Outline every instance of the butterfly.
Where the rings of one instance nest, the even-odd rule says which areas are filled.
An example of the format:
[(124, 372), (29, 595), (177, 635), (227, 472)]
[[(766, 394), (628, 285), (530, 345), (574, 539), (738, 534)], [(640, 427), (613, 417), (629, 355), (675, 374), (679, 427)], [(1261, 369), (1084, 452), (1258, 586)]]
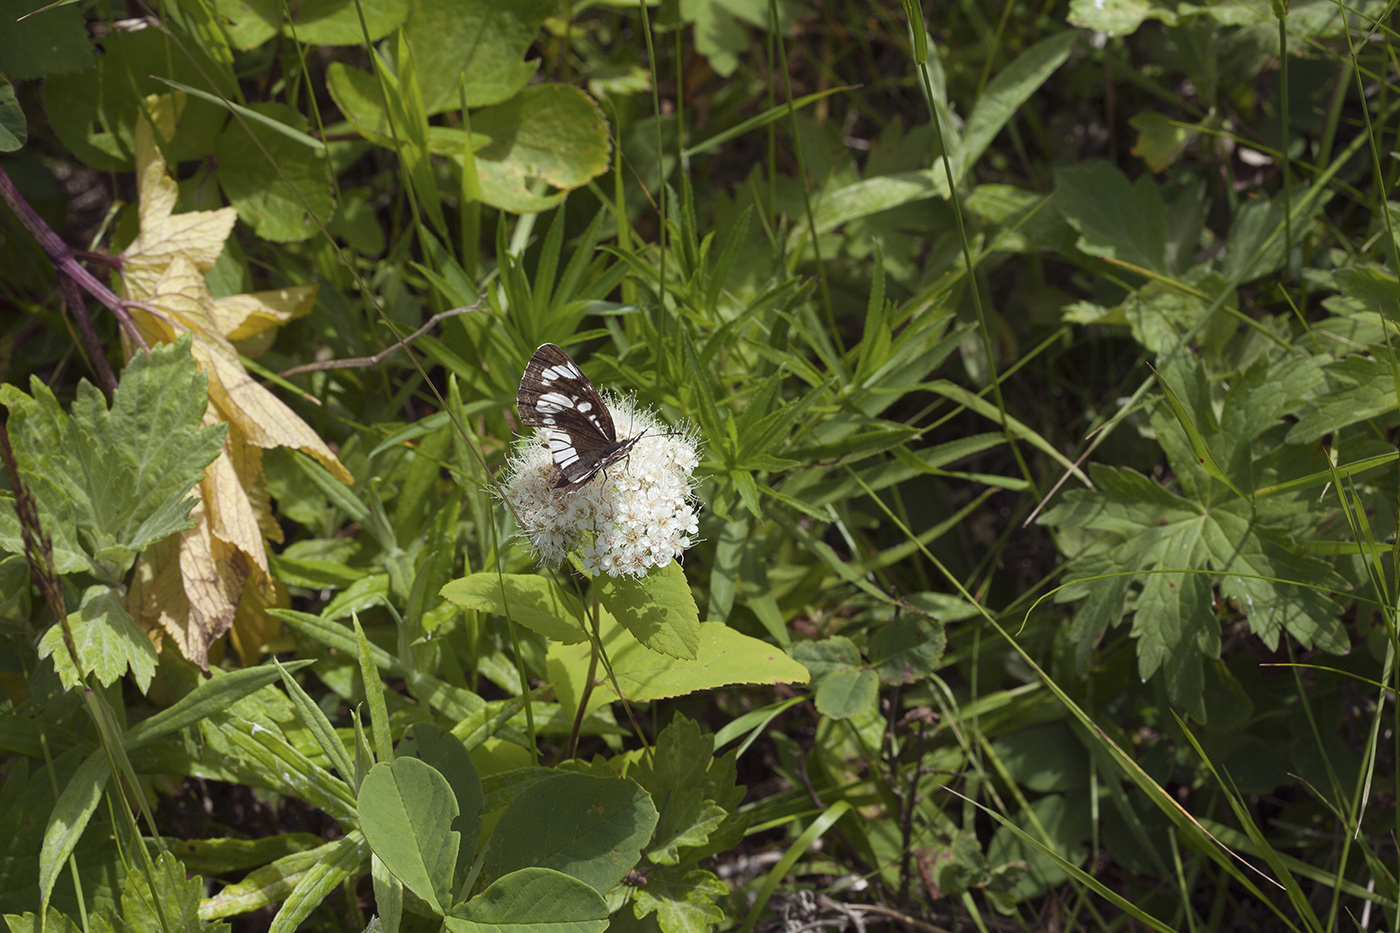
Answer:
[(518, 390), (517, 405), (521, 422), (527, 426), (545, 428), (548, 448), (560, 475), (554, 487), (571, 493), (585, 485), (600, 472), (628, 455), (642, 435), (618, 441), (612, 416), (599, 393), (573, 360), (557, 345), (546, 343), (539, 347), (528, 362)]

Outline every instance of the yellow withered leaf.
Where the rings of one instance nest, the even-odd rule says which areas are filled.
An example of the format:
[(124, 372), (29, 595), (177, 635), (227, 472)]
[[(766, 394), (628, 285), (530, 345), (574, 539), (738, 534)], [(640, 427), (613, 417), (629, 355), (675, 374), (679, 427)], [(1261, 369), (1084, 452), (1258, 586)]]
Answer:
[(136, 129), (136, 161), (138, 181), (140, 232), (123, 253), (122, 275), (124, 296), (140, 302), (154, 293), (155, 284), (174, 257), (180, 256), (192, 262), (202, 273), (211, 268), (220, 254), (237, 218), (237, 210), (231, 207), (210, 211), (193, 211), (177, 215), (173, 213), (178, 194), (177, 182), (166, 173), (167, 164), (154, 135), (152, 124), (166, 142), (174, 138), (177, 109), (183, 109), (182, 95), (151, 95), (145, 99), (147, 119), (138, 119)]
[(303, 285), (271, 291), (231, 296), (213, 301), (212, 318), (218, 330), (236, 345), (242, 355), (252, 358), (260, 356), (269, 349), (276, 335), (277, 328), (295, 319), (309, 314), (314, 307), (318, 289), (316, 285)]
[(187, 658), (207, 668), (210, 645), (234, 626), (240, 627), (235, 643), (244, 663), (256, 663), (258, 650), (275, 642), (278, 629), (262, 609), (281, 598), (268, 570), (266, 540), (281, 540), (281, 531), (273, 515), (262, 470), (262, 450), (282, 446), (302, 450), (322, 463), (330, 473), (348, 484), (354, 480), (325, 442), (295, 412), (247, 374), (239, 352), (261, 352), (269, 346), (279, 326), (312, 310), (317, 289), (310, 285), (214, 300), (204, 275), (219, 256), (237, 215), (233, 208), (173, 214), (177, 190), (152, 130), (172, 139), (178, 102), (164, 95), (146, 99), (151, 122), (139, 121), (136, 131), (140, 232), (122, 256), (122, 288), (134, 323), (147, 344), (170, 343), (186, 332), (193, 336), (192, 354), (208, 378), (209, 404), (205, 423), (227, 422), (229, 429), (223, 450), (194, 491), (198, 502), (191, 514), (198, 525), (147, 550), (139, 561), (129, 600), (132, 610), (148, 628), (168, 634)]

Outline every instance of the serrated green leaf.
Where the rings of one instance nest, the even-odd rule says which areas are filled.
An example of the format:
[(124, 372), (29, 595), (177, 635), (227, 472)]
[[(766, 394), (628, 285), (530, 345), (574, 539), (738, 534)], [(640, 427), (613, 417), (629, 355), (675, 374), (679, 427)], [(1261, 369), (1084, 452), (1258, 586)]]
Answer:
[(202, 428), (201, 423), (207, 403), (206, 379), (192, 361), (188, 338), (135, 355), (122, 375), (110, 412), (102, 394), (88, 382), (80, 383), (70, 417), (63, 412), (53, 394), (35, 378), (32, 399), (11, 385), (0, 386), (0, 402), (10, 409), (9, 428), (19, 468), (35, 496), (41, 522), (57, 542), (78, 543), (90, 559), (95, 572), (110, 583), (120, 582), (139, 551), (177, 531), (194, 526), (188, 514), (196, 500), (185, 497), (219, 453), (227, 427)]
[(1150, 174), (1132, 182), (1116, 167), (1107, 162), (1092, 160), (1056, 170), (1056, 198), (1053, 205), (1079, 234), (1078, 247), (1088, 254), (1113, 259), (1167, 275), (1165, 208), (1161, 194)]
[(85, 933), (82, 929), (72, 920), (51, 906), (41, 920), (38, 914), (27, 912), (23, 914), (5, 914), (3, 918), (10, 933)]
[(229, 925), (224, 923), (206, 924), (199, 919), (199, 903), (204, 891), (204, 881), (197, 876), (187, 879), (184, 866), (170, 852), (162, 852), (155, 861), (149, 876), (143, 870), (128, 871), (121, 902), (124, 927), (132, 933), (162, 933), (170, 929), (194, 932), (199, 930), (228, 931)]
[(646, 885), (637, 890), (634, 910), (639, 920), (653, 912), (657, 912), (657, 921), (663, 933), (703, 933), (714, 929), (724, 921), (724, 912), (717, 902), (729, 896), (728, 885), (712, 873), (701, 869), (675, 869), (665, 866), (648, 874)]
[(67, 625), (77, 657), (77, 667), (65, 644), (64, 625), (52, 625), (40, 642), (37, 656), (44, 658), (52, 655), (55, 668), (65, 689), (72, 690), (80, 686), (88, 674), (94, 674), (103, 686), (110, 686), (130, 669), (143, 694), (148, 690), (156, 668), (157, 654), (148, 636), (129, 615), (117, 591), (110, 586), (96, 585), (85, 590), (79, 609), (68, 616)]
[[(1095, 565), (1102, 569), (1105, 559), (1136, 571), (1156, 571), (1140, 575), (1132, 632), (1138, 641), (1139, 673), (1146, 679), (1162, 669), (1171, 701), (1184, 705), (1198, 721), (1206, 713), (1200, 696), (1204, 679), (1203, 658), (1219, 657), (1220, 633), (1210, 594), (1214, 585), (1237, 602), (1253, 630), (1272, 645), (1283, 630), (1302, 642), (1337, 651), (1344, 647), (1338, 621), (1339, 607), (1327, 598), (1325, 590), (1343, 590), (1347, 584), (1324, 562), (1304, 556), (1285, 532), (1244, 516), (1247, 505), (1239, 500), (1208, 508), (1172, 494), (1134, 471), (1095, 469), (1098, 491), (1072, 491), (1041, 520), (1048, 525), (1080, 527), (1116, 535), (1120, 542)], [(1079, 634), (1081, 654), (1089, 647), (1083, 643), (1113, 621), (1112, 609), (1122, 610), (1122, 585), (1101, 581), (1092, 585), (1109, 590)]]
[(1397, 408), (1395, 380), (1382, 348), (1374, 348), (1375, 356), (1351, 355), (1322, 367), (1326, 385), (1312, 405), (1301, 413), (1297, 422), (1289, 431), (1285, 441), (1291, 444), (1306, 444), (1315, 442), (1324, 435), (1346, 426), (1390, 413)]
[(1185, 433), (1199, 465), (1212, 477), (1223, 483), (1238, 496), (1244, 499), (1245, 493), (1235, 486), (1215, 457), (1201, 432), (1193, 421), (1191, 415), (1168, 383), (1159, 374), (1158, 378), (1166, 400), (1176, 418), (1179, 425)]
[(605, 609), (633, 634), (639, 642), (652, 650), (674, 658), (692, 660), (696, 658), (699, 639), (699, 612), (684, 575), (678, 564), (673, 562), (642, 577), (605, 577), (598, 584), (599, 599)]
[(679, 865), (691, 856), (682, 850), (704, 847), (737, 804), (732, 770), (713, 759), (714, 737), (702, 731), (697, 723), (679, 714), (657, 737), (654, 754), (636, 764), (631, 773), (659, 806), (659, 817), (648, 851), (648, 860), (657, 865)]
[[(0, 152), (12, 152), (23, 148), (27, 140), (27, 125), (23, 111), (18, 102), (12, 85), (4, 77), (0, 77)], [(0, 66), (0, 75), (5, 70)]]
[(440, 591), (444, 598), (463, 608), (492, 613), (507, 618), (554, 640), (569, 644), (575, 644), (586, 640), (587, 636), (551, 581), (541, 576), (483, 572), (449, 582)]

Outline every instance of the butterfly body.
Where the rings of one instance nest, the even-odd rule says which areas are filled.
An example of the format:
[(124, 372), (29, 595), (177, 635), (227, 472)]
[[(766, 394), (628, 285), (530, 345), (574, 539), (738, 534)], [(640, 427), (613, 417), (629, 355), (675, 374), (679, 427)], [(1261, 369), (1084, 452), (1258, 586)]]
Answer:
[(540, 346), (527, 364), (517, 395), (517, 404), (521, 423), (546, 430), (546, 444), (560, 475), (554, 487), (571, 493), (582, 487), (603, 470), (627, 456), (641, 436), (618, 440), (612, 416), (600, 394), (570, 357), (558, 346), (547, 343)]

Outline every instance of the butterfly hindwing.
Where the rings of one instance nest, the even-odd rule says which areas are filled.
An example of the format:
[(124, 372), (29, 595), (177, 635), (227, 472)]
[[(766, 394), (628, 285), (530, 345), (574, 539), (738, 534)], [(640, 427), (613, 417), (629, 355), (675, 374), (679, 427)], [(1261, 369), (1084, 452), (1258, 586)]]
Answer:
[(570, 357), (558, 346), (546, 343), (539, 347), (528, 363), (518, 391), (517, 404), (521, 420), (524, 424), (545, 429), (548, 449), (561, 475), (555, 486), (571, 492), (585, 484), (599, 472), (628, 454), (638, 437), (618, 441), (612, 417), (600, 394)]

